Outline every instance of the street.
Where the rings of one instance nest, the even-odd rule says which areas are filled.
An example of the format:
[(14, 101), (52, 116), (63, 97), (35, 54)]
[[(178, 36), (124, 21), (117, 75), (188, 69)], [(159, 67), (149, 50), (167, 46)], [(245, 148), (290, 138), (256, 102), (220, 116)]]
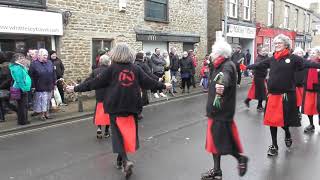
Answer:
[[(57, 126), (45, 128), (0, 138), (0, 168), (1, 180), (116, 180), (124, 179), (123, 173), (115, 168), (116, 155), (112, 154), (111, 139), (97, 140), (95, 136), (96, 131), (91, 118), (67, 123)], [(144, 119), (139, 123), (140, 148), (135, 155), (128, 155), (135, 162), (134, 173), (130, 179), (135, 180), (199, 180), (201, 174), (213, 166), (212, 156), (205, 151), (206, 119), (205, 114), (206, 94), (201, 94), (182, 99), (178, 99), (149, 106), (144, 109)], [(238, 126), (246, 155), (250, 157), (248, 173), (242, 178), (238, 178), (237, 163), (233, 157), (227, 156), (222, 158), (223, 179), (228, 180), (242, 179), (247, 180), (301, 180), (307, 178), (311, 180), (319, 179), (320, 171), (317, 171), (320, 166), (320, 138), (319, 128), (316, 122), (316, 132), (311, 135), (303, 135), (303, 128), (292, 128), (293, 146), (290, 150), (286, 149), (284, 142), (284, 132), (279, 129), (279, 156), (271, 158), (267, 157), (267, 149), (271, 142), (269, 128), (262, 125), (263, 114), (256, 111), (256, 102), (252, 101), (250, 109), (246, 108), (243, 103), (247, 92), (247, 87), (240, 87), (237, 93), (237, 106), (235, 118)], [(303, 116), (303, 127), (306, 127), (307, 117)]]

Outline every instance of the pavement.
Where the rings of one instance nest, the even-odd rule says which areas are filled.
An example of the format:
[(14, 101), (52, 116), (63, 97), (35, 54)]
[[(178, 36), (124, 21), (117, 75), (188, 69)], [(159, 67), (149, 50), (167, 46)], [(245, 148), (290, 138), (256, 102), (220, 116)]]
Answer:
[[(95, 134), (96, 130), (92, 123), (92, 117), (84, 117), (61, 123), (12, 134), (0, 136), (0, 168), (1, 180), (125, 180), (121, 171), (115, 168), (116, 155), (112, 154), (111, 139), (96, 139)], [(200, 174), (213, 166), (212, 156), (205, 151), (206, 122), (205, 109), (207, 94), (199, 93), (187, 97), (160, 102), (147, 106), (144, 110), (144, 119), (139, 124), (140, 150), (135, 154), (128, 157), (135, 162), (134, 173), (130, 179), (135, 180), (200, 180)], [(250, 157), (248, 173), (243, 177), (239, 179), (236, 168), (237, 162), (232, 156), (226, 156), (222, 158), (223, 180), (319, 180), (320, 172), (316, 170), (320, 167), (320, 129), (316, 122), (316, 132), (311, 135), (303, 134), (303, 128), (292, 128), (293, 145), (291, 149), (286, 148), (284, 142), (284, 132), (279, 129), (279, 156), (271, 158), (267, 157), (267, 149), (271, 142), (269, 128), (262, 125), (263, 114), (256, 111), (257, 102), (252, 101), (250, 110), (242, 103), (246, 96), (248, 86), (238, 87), (237, 96), (237, 105), (235, 118), (246, 155)], [(306, 127), (307, 119), (303, 115), (303, 127)]]

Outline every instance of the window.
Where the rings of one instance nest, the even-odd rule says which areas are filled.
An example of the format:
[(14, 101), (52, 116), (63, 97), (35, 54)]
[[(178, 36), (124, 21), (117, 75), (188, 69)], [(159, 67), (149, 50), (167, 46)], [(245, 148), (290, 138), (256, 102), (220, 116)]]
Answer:
[(251, 0), (244, 0), (244, 19), (250, 21), (251, 11)]
[(99, 54), (99, 51), (104, 50), (106, 48), (111, 49), (111, 40), (109, 39), (93, 39), (92, 42), (92, 64), (95, 65), (96, 65), (96, 58)]
[(238, 0), (229, 0), (229, 17), (236, 18), (237, 18), (238, 14)]
[(284, 25), (283, 23), (284, 28), (288, 29), (289, 27), (289, 9), (290, 11), (289, 6), (285, 6), (284, 13)]
[(25, 6), (32, 7), (46, 7), (46, 0), (0, 0), (0, 4), (15, 5)]
[(297, 9), (295, 10), (294, 23), (295, 21), (294, 27), (296, 31), (298, 28), (299, 19), (298, 21), (299, 18), (299, 10)]
[(310, 14), (307, 14), (305, 11), (305, 32), (310, 32)]
[(268, 4), (268, 26), (272, 26), (274, 23), (274, 1), (270, 0)]
[(146, 20), (163, 21), (168, 21), (168, 0), (146, 0), (145, 3), (145, 18)]

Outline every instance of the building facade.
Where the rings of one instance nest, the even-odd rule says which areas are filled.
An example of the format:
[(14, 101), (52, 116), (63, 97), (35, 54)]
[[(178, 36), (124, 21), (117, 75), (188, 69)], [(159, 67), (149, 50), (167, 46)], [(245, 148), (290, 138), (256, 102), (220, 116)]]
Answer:
[[(60, 22), (47, 21), (51, 23), (47, 27), (59, 27), (59, 33), (46, 33), (44, 37), (38, 34), (29, 34), (17, 32), (2, 32), (0, 29), (0, 38), (6, 36), (10, 35), (9, 39), (13, 39), (12, 47), (5, 50), (14, 50), (19, 44), (15, 39), (19, 36), (29, 36), (35, 43), (28, 45), (28, 41), (23, 38), (21, 40), (24, 44), (25, 49), (30, 48), (38, 48), (43, 47), (47, 49), (56, 49), (66, 68), (66, 77), (70, 79), (82, 78), (87, 76), (90, 72), (98, 51), (106, 47), (110, 49), (116, 44), (120, 42), (128, 43), (133, 49), (137, 51), (141, 50), (154, 52), (154, 48), (159, 48), (163, 51), (168, 50), (172, 47), (176, 47), (179, 53), (184, 50), (195, 49), (198, 59), (202, 59), (207, 52), (207, 12), (207, 0), (190, 1), (182, 0), (93, 0), (89, 1), (85, 0), (28, 0), (16, 2), (5, 0), (0, 0), (1, 7), (12, 11), (18, 9), (22, 9), (26, 11), (60, 14)], [(42, 19), (43, 21), (49, 16), (46, 14), (39, 18), (26, 16), (25, 17), (30, 20), (29, 25), (32, 26), (33, 22)], [(5, 40), (0, 40), (0, 45), (5, 44)], [(64, 23), (62, 31), (61, 27)]]
[(286, 35), (290, 37), (292, 43), (292, 47), (300, 47), (304, 49), (307, 49), (311, 47), (312, 36), (311, 23), (312, 12), (308, 9), (301, 7), (284, 0), (258, 0), (257, 3), (257, 16), (256, 14), (257, 22), (257, 46), (263, 45), (269, 49), (269, 51), (273, 51), (274, 49), (271, 42), (275, 36), (281, 33)]
[(312, 22), (311, 27), (313, 38), (311, 46), (313, 47), (318, 46), (320, 47), (320, 3), (313, 3), (310, 5), (310, 9), (313, 13), (312, 18)]
[[(226, 33), (228, 44), (229, 42), (232, 46), (239, 45), (241, 46), (243, 50), (249, 50), (251, 53), (255, 51), (255, 43), (256, 29), (255, 25), (256, 17), (256, 0), (228, 0), (227, 18), (228, 16)], [(213, 43), (218, 39), (223, 38), (224, 28), (224, 17), (225, 15), (224, 0), (212, 0), (208, 2), (208, 44), (209, 52)], [(251, 61), (253, 61), (253, 55)]]

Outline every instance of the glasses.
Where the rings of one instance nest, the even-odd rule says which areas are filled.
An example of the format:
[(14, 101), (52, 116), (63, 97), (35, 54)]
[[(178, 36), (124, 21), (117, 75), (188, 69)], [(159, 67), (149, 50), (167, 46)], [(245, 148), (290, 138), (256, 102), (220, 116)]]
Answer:
[(283, 42), (274, 42), (275, 45), (285, 44)]

